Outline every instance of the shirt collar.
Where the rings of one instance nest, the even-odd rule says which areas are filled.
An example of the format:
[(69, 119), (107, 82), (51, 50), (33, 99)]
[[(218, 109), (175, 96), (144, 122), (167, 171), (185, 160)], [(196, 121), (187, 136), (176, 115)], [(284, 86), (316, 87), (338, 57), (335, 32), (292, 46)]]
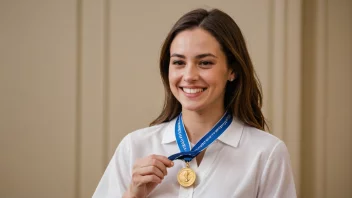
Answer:
[(170, 143), (176, 141), (175, 132), (174, 133), (175, 129), (175, 125), (177, 117), (175, 118), (169, 122), (164, 131), (162, 139), (162, 144), (165, 144)]
[[(243, 122), (239, 121), (238, 119), (234, 118), (232, 122), (228, 128), (227, 127), (226, 131), (217, 139), (224, 143), (233, 147), (238, 147), (239, 143), (241, 139), (244, 128), (244, 126)], [(176, 141), (175, 132), (174, 133), (175, 127), (176, 118), (174, 118), (174, 119), (170, 121), (168, 125), (167, 124), (166, 129), (163, 134), (162, 141), (161, 143), (164, 144), (170, 143)]]

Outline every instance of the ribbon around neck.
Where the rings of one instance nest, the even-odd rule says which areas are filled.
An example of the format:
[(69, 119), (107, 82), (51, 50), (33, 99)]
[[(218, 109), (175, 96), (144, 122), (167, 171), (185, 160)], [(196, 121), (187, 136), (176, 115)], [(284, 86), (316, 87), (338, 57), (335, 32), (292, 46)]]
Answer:
[(180, 153), (177, 153), (172, 155), (167, 158), (170, 160), (183, 160), (187, 162), (189, 162), (205, 149), (211, 144), (228, 128), (232, 121), (232, 115), (228, 112), (226, 112), (223, 116), (214, 126), (211, 130), (202, 137), (192, 149), (182, 120), (182, 113), (178, 116), (175, 125), (175, 133), (176, 141), (180, 150)]

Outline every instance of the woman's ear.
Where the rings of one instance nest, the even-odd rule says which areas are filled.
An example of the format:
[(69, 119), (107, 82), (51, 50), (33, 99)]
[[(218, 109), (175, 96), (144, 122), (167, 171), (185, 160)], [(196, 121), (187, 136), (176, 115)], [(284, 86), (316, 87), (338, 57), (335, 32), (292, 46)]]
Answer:
[(229, 79), (228, 79), (231, 83), (236, 77), (236, 76), (233, 70), (232, 70), (229, 76)]

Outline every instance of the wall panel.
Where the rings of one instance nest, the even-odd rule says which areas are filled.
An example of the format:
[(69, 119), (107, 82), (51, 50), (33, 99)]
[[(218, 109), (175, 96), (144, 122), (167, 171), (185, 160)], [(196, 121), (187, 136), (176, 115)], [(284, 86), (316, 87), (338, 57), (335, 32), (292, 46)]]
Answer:
[(352, 77), (352, 37), (352, 1), (340, 0), (338, 4), (327, 0), (327, 27), (326, 31), (327, 37), (327, 57), (326, 80), (326, 126), (326, 162), (326, 197), (335, 197), (337, 198), (352, 197), (352, 144)]
[(321, 198), (338, 197), (352, 197), (352, 192), (350, 187), (352, 183), (352, 174), (349, 167), (352, 167), (352, 148), (350, 143), (352, 139), (351, 132), (352, 108), (351, 104), (352, 96), (352, 82), (350, 77), (352, 73), (352, 63), (351, 59), (352, 47), (351, 36), (352, 2), (343, 0), (339, 1), (331, 1), (318, 0), (304, 3), (304, 23), (303, 30), (304, 34), (303, 41), (304, 45), (303, 52), (303, 78), (302, 87), (303, 95), (302, 122), (302, 135), (303, 139), (302, 144), (302, 197), (317, 197)]
[(1, 161), (0, 176), (1, 180), (0, 189), (0, 197), (12, 198), (23, 197), (74, 197), (75, 189), (75, 168), (76, 158), (75, 154), (76, 88), (76, 8), (75, 1), (15, 1), (0, 1), (0, 22), (1, 26), (0, 43), (0, 90), (1, 94), (0, 101), (0, 157)]
[(106, 47), (107, 37), (106, 33), (107, 11), (107, 1), (102, 1), (86, 0), (81, 2), (80, 6), (79, 37), (79, 52), (78, 56), (80, 65), (79, 92), (80, 96), (78, 105), (80, 105), (79, 112), (79, 121), (80, 139), (78, 147), (79, 149), (79, 163), (78, 168), (79, 174), (77, 180), (79, 187), (77, 197), (91, 197), (95, 189), (106, 166), (106, 129), (106, 110), (107, 106), (106, 99), (106, 91), (107, 87), (106, 80)]

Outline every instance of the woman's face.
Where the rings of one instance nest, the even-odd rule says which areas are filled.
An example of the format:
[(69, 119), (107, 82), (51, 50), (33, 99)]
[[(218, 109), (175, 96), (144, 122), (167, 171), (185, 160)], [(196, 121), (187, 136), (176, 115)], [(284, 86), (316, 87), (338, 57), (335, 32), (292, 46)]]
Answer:
[(204, 29), (196, 28), (195, 29), (182, 31), (175, 37), (171, 44), (170, 49), (169, 78), (169, 82), (172, 93), (181, 104), (183, 111), (187, 110), (192, 111), (199, 111), (210, 110), (218, 108), (223, 108), (224, 104), (225, 86), (228, 80), (234, 78), (234, 74), (227, 66), (225, 54), (222, 51), (220, 45), (214, 37)]

